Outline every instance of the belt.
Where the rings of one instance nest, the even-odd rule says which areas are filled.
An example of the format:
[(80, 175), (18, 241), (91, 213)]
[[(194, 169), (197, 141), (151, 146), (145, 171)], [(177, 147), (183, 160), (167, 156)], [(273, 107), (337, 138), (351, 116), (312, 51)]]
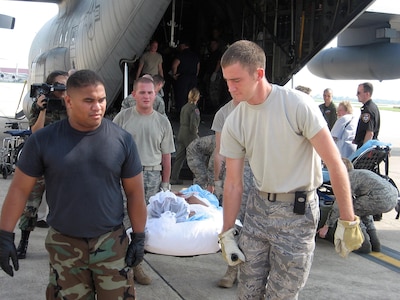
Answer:
[[(273, 202), (277, 201), (280, 202), (293, 202), (295, 199), (295, 192), (291, 193), (271, 193), (260, 191), (258, 191), (258, 195), (263, 199)], [(304, 192), (308, 195), (306, 196), (306, 200), (311, 200), (313, 199), (315, 195), (314, 190), (311, 191), (307, 192)]]
[(155, 166), (143, 166), (143, 171), (160, 171), (162, 170), (162, 166), (161, 165), (157, 165)]

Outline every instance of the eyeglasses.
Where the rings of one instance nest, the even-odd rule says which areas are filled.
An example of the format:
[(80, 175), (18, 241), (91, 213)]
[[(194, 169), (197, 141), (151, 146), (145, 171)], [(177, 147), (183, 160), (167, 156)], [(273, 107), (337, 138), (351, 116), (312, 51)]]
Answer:
[(363, 92), (358, 91), (357, 90), (357, 95), (359, 95)]

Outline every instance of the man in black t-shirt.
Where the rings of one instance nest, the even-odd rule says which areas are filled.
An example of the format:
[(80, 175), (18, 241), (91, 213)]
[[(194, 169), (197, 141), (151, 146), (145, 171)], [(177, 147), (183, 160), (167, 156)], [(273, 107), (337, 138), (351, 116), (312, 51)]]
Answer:
[(189, 91), (193, 88), (197, 86), (197, 77), (199, 73), (200, 67), (200, 63), (197, 54), (190, 49), (190, 45), (188, 41), (184, 41), (179, 44), (178, 50), (180, 51), (172, 63), (171, 69), (174, 82), (174, 95), (176, 112), (179, 117), (179, 115), (182, 107), (187, 103), (187, 99)]
[[(13, 180), (4, 202), (0, 220), (0, 268), (11, 276), (19, 267), (13, 231), (30, 193), (38, 177), (44, 176), (46, 183), (46, 194), (49, 207), (48, 223), (50, 227), (47, 235), (45, 244), (49, 257), (49, 282), (46, 292), (46, 296), (56, 299), (66, 299), (75, 298), (78, 294), (80, 299), (112, 299), (135, 298), (135, 292), (132, 267), (136, 266), (143, 260), (145, 235), (144, 231), (147, 215), (144, 197), (142, 166), (136, 145), (131, 135), (109, 120), (103, 118), (106, 108), (106, 94), (103, 80), (92, 70), (79, 70), (69, 77), (66, 88), (65, 104), (69, 118), (54, 123), (32, 134), (26, 142), (17, 166)], [(130, 242), (123, 225), (124, 205), (121, 189), (121, 183), (127, 198), (127, 211), (133, 231)]]

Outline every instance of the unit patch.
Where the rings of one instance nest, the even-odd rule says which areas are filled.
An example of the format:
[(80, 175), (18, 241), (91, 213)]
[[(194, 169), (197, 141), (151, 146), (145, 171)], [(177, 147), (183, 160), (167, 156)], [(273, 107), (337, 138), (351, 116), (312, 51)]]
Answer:
[(364, 123), (368, 123), (370, 121), (371, 117), (370, 113), (364, 113), (361, 115), (361, 119)]

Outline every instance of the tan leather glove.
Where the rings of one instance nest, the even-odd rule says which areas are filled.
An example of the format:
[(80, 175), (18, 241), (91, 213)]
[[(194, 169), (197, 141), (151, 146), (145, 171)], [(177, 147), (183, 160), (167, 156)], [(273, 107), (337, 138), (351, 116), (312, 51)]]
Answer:
[(358, 216), (356, 216), (354, 221), (345, 221), (338, 219), (337, 226), (335, 233), (334, 241), (335, 247), (336, 252), (341, 256), (345, 258), (347, 257), (349, 253), (355, 250), (359, 249), (364, 241), (364, 237), (361, 230), (360, 225), (360, 220)]
[(233, 266), (237, 265), (245, 261), (245, 257), (244, 255), (238, 247), (235, 237), (238, 233), (237, 229), (233, 228), (230, 229), (218, 235), (221, 248), (222, 252), (222, 255), (224, 259), (228, 264), (228, 265)]

